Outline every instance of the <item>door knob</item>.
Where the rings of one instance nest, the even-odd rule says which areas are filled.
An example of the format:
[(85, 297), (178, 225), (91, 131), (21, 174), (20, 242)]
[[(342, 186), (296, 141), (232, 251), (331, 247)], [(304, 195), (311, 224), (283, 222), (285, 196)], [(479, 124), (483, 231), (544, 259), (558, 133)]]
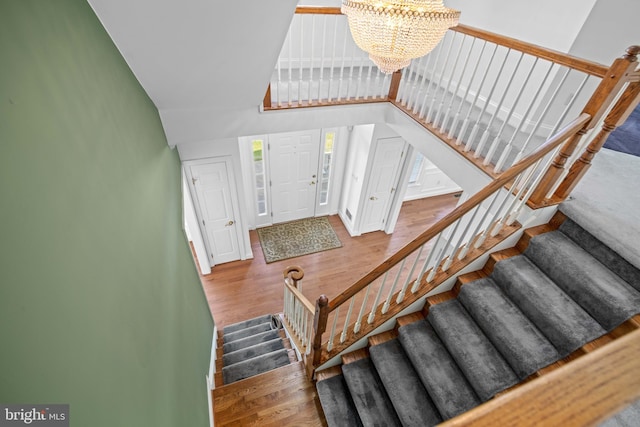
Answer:
[(310, 181), (312, 182), (308, 185), (314, 185), (315, 183), (315, 181)]
[(377, 197), (373, 196), (372, 197), (371, 195), (370, 200), (375, 201), (373, 200), (377, 200)]
[(233, 222), (235, 221), (231, 220), (226, 224), (224, 225), (227, 226), (231, 226), (235, 223)]
[(313, 176), (312, 174), (312, 178), (316, 178), (316, 177), (315, 173)]

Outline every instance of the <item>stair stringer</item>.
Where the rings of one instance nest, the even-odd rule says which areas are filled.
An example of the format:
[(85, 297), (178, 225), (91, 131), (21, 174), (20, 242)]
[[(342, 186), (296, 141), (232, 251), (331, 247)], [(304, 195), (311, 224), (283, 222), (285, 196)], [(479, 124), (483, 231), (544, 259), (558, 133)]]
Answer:
[(389, 331), (395, 328), (397, 319), (412, 313), (419, 312), (425, 307), (426, 300), (431, 296), (450, 291), (456, 283), (459, 276), (482, 269), (490, 258), (491, 254), (516, 246), (527, 228), (548, 224), (559, 209), (556, 205), (534, 210), (525, 205), (518, 219), (522, 222), (522, 227), (494, 246), (485, 253), (470, 263), (455, 275), (447, 279), (442, 283), (397, 313), (390, 316), (380, 325), (365, 334), (353, 343), (328, 359), (314, 370), (318, 371), (342, 364), (342, 356), (357, 350), (367, 347), (369, 337)]

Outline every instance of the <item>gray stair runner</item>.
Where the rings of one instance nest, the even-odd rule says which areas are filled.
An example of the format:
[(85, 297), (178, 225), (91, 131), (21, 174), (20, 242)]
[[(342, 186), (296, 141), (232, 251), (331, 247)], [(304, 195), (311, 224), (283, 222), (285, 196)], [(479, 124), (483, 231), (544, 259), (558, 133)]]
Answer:
[(426, 319), (399, 327), (397, 338), (369, 348), (370, 357), (342, 366), (343, 374), (317, 382), (317, 389), (329, 426), (378, 425), (430, 426), (467, 411), (604, 334), (640, 312), (640, 271), (569, 219), (558, 230), (533, 237), (524, 254), (497, 262), (490, 276), (465, 284), (456, 298), (430, 307)]
[(227, 384), (257, 375), (286, 365), (290, 363), (288, 353), (270, 315), (265, 315), (227, 326), (223, 330), (223, 364), (222, 373), (225, 385)]

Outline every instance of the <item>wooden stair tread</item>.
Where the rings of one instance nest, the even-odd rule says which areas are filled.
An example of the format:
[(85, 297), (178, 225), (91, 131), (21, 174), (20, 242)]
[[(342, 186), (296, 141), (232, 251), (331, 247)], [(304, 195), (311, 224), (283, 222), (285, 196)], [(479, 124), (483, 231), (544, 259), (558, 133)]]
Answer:
[(378, 345), (393, 339), (397, 337), (397, 331), (395, 330), (391, 330), (382, 333), (371, 336), (368, 339), (368, 344), (370, 347), (376, 345)]
[(342, 361), (343, 365), (349, 364), (361, 359), (368, 358), (369, 356), (368, 348), (362, 348), (349, 353), (343, 355), (342, 357)]
[(320, 371), (316, 371), (315, 376), (316, 374), (316, 381), (321, 381), (330, 378), (334, 376), (341, 375), (342, 373), (341, 365), (338, 365), (324, 369)]
[(307, 379), (304, 365), (300, 362), (283, 367), (212, 390), (212, 396), (214, 403), (214, 417), (216, 426), (247, 425), (274, 426), (290, 425), (303, 426), (319, 425), (318, 420), (324, 423), (324, 417), (318, 401), (314, 384)]
[(419, 312), (415, 312), (397, 318), (396, 321), (396, 328), (398, 328), (405, 325), (410, 324), (417, 321), (424, 320), (425, 317), (423, 313)]
[(447, 291), (442, 293), (441, 293), (428, 297), (426, 301), (427, 301), (428, 306), (431, 306), (439, 304), (456, 298), (456, 293), (452, 291)]

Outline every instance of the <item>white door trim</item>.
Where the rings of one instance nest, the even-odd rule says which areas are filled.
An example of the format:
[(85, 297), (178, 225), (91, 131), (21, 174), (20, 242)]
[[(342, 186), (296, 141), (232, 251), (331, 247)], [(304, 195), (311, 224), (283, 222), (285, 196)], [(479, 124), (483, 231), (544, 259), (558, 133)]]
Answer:
[[(242, 233), (245, 228), (239, 206), (240, 206), (237, 187), (235, 177), (233, 173), (233, 162), (231, 156), (220, 156), (194, 160), (184, 161), (185, 173), (187, 177), (187, 184), (190, 191), (197, 217), (198, 217), (198, 223), (201, 235), (203, 236), (205, 245), (209, 254), (212, 253), (205, 230), (202, 229), (202, 221), (203, 221), (201, 208), (199, 204), (196, 192), (190, 171), (190, 167), (208, 164), (225, 163), (233, 211), (236, 223), (235, 232), (241, 261), (247, 259), (246, 254), (245, 242)], [(207, 256), (211, 266), (215, 266), (215, 260)]]

